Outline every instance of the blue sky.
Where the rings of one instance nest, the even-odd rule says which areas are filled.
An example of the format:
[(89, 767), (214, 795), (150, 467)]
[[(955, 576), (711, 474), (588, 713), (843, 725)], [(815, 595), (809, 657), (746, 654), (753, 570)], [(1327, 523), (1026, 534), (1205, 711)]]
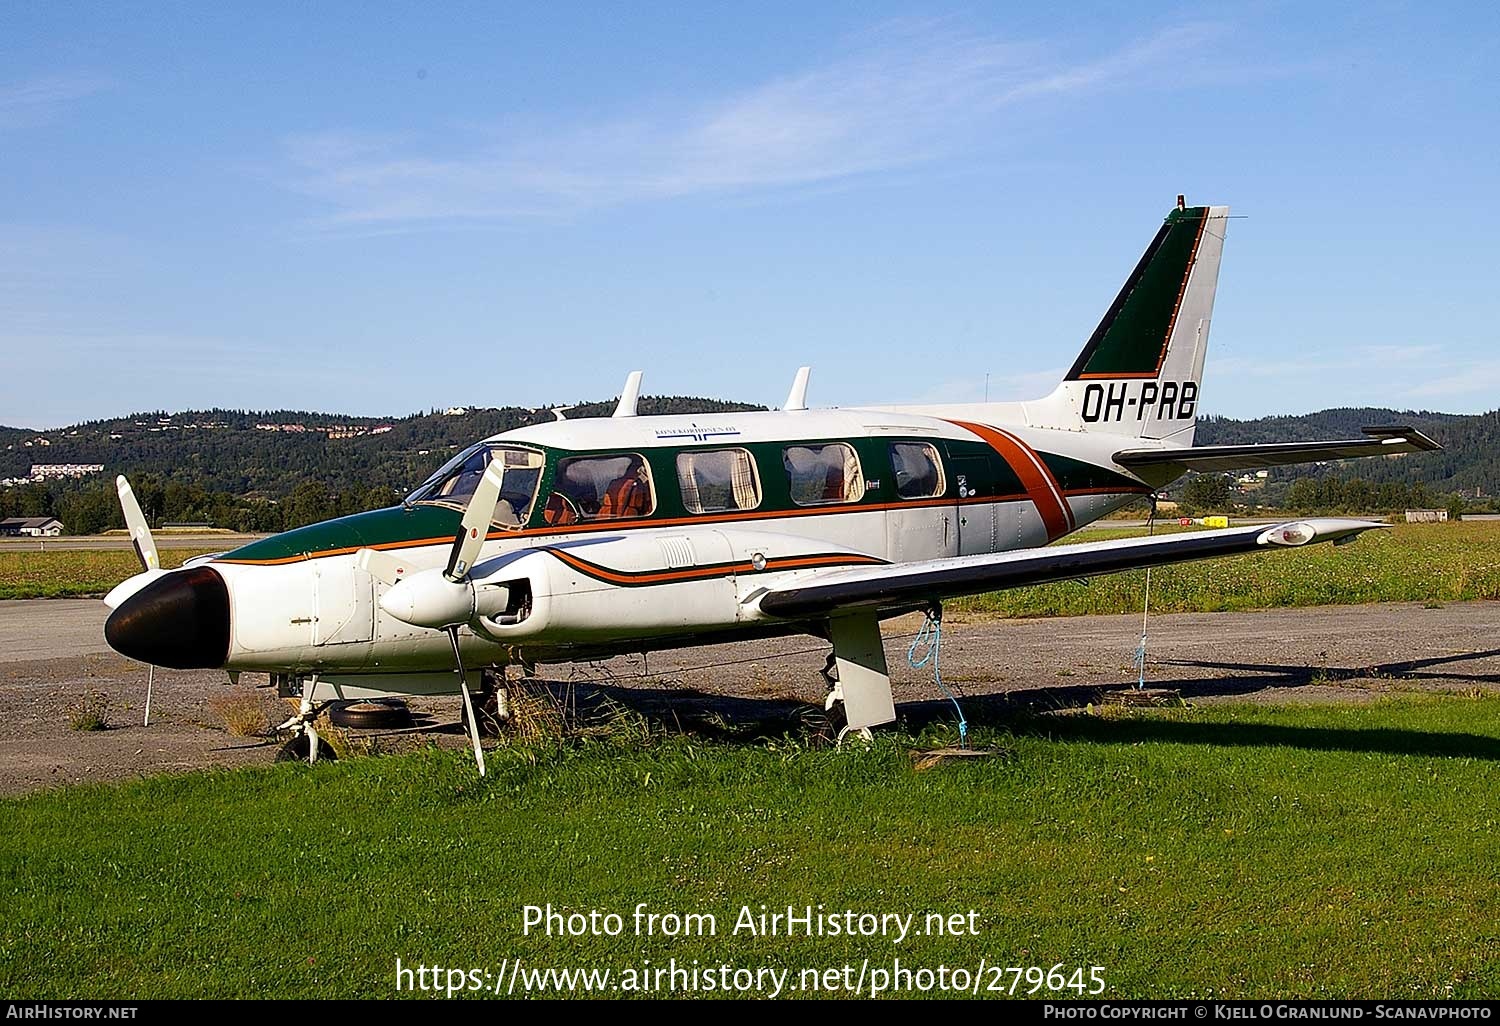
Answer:
[(813, 404), (979, 398), (1026, 398), (1046, 392), (1071, 361), (1176, 196), (1232, 206), (1202, 408), (1236, 417), (1360, 404), (1475, 412), (1500, 406), (1497, 170), (1500, 166), (1500, 10), (1492, 4), (924, 5), (860, 4), (630, 5), (3, 4), (0, 21), (0, 423), (44, 427), (145, 409), (217, 406), (396, 414), (455, 404), (534, 405), (616, 395), (627, 370), (644, 368), (646, 393), (703, 394), (779, 404), (798, 364), (813, 364)]

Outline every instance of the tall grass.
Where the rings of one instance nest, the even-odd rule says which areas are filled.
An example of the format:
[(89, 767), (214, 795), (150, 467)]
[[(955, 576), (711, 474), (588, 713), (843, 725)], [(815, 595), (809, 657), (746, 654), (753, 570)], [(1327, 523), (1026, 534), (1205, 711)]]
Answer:
[[(1500, 522), (1462, 522), (1445, 524), (1401, 525), (1386, 531), (1366, 533), (1352, 544), (1336, 547), (1328, 544), (1177, 565), (1152, 571), (1152, 608), (1162, 612), (1203, 612), (1389, 601), (1440, 602), (1500, 598)], [(103, 593), (139, 569), (130, 551), (0, 552), (0, 598), (54, 597)], [(1133, 572), (1090, 579), (1087, 583), (1069, 582), (1018, 589), (956, 601), (950, 607), (956, 611), (1011, 617), (1060, 616), (1134, 611), (1140, 608), (1145, 573)], [(1141, 535), (1143, 531), (1100, 531), (1072, 536), (1065, 543)], [(199, 552), (194, 550), (164, 550), (163, 566), (174, 567)]]
[[(1445, 524), (1401, 525), (1386, 531), (1367, 532), (1349, 545), (1326, 544), (1162, 567), (1152, 571), (1151, 608), (1161, 612), (1204, 612), (1393, 601), (1438, 602), (1500, 598), (1500, 522), (1465, 522)], [(1063, 582), (978, 596), (951, 603), (953, 610), (1009, 617), (1032, 617), (1135, 612), (1141, 608), (1145, 575), (1142, 570), (1076, 582)], [(1128, 533), (1100, 531), (1081, 536), (1090, 541)]]
[[(72, 550), (46, 551), (0, 551), (0, 599), (73, 597), (105, 593), (128, 577), (140, 572), (140, 563), (132, 550)], [(178, 567), (189, 558), (214, 550), (204, 549), (165, 549), (160, 551), (162, 567), (169, 569)]]
[[(793, 738), (745, 745), (622, 736), (492, 749), (489, 778), (478, 779), (466, 752), (437, 751), (308, 767), (292, 765), (63, 789), (0, 804), (0, 992), (11, 998), (354, 997), (395, 995), (395, 962), (487, 969), (516, 956), (533, 966), (615, 968), (668, 961), (792, 968), (873, 965), (1103, 966), (1107, 997), (1491, 997), (1500, 990), (1493, 796), (1500, 785), (1500, 699), (1420, 696), (1356, 707), (1221, 707), (995, 719), (976, 725), (981, 743), (1003, 744), (1009, 754), (916, 772), (908, 751), (941, 739), (883, 736), (871, 750), (815, 751)], [(977, 915), (978, 933), (908, 938), (735, 936), (728, 931), (740, 906)], [(552, 935), (522, 932), (522, 906), (550, 904), (565, 910), (713, 912), (721, 925), (716, 937)]]

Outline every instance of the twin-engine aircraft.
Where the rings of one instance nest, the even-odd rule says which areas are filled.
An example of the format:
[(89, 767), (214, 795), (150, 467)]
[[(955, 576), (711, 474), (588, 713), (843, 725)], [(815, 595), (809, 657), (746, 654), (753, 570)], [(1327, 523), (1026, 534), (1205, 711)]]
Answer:
[(319, 750), (311, 725), (318, 700), (449, 692), (458, 680), (480, 773), (484, 759), (468, 685), (468, 672), (553, 661), (795, 633), (829, 639), (838, 677), (829, 701), (853, 732), (894, 721), (895, 713), (879, 622), (964, 595), (1195, 559), (1348, 540), (1379, 523), (1320, 518), (1200, 533), (1054, 546), (1048, 544), (1192, 471), (1212, 471), (1432, 450), (1436, 443), (1407, 427), (1366, 428), (1364, 439), (1192, 447), (1212, 308), (1228, 216), (1226, 207), (1188, 207), (1179, 199), (1064, 379), (1051, 394), (1035, 402), (807, 409), (808, 368), (801, 368), (780, 411), (688, 416), (635, 416), (641, 374), (631, 374), (612, 418), (547, 423), (502, 433), (461, 451), (397, 506), (299, 528), (163, 572), (146, 524), (123, 476), (120, 494), (145, 569), (110, 592), (106, 639), (119, 653), (158, 666), (268, 672), (302, 707), (287, 726), (310, 760)]

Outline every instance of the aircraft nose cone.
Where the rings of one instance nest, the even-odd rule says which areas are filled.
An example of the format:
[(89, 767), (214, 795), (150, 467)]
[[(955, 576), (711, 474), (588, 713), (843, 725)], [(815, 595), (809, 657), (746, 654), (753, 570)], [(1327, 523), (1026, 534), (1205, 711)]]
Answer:
[(124, 656), (158, 666), (180, 669), (221, 668), (227, 658), (230, 638), (229, 594), (223, 578), (209, 567), (202, 566), (166, 574), (128, 598), (106, 619), (105, 636), (109, 645)]

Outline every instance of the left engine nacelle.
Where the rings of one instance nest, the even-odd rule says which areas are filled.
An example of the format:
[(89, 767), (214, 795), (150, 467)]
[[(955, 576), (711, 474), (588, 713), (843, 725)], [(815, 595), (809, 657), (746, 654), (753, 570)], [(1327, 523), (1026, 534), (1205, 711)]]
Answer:
[(469, 623), (477, 616), (492, 616), (502, 613), (509, 603), (510, 589), (506, 583), (477, 583), (471, 579), (454, 582), (448, 579), (441, 569), (435, 568), (420, 572), (398, 582), (382, 595), (379, 604), (386, 613), (409, 624), (437, 629)]

